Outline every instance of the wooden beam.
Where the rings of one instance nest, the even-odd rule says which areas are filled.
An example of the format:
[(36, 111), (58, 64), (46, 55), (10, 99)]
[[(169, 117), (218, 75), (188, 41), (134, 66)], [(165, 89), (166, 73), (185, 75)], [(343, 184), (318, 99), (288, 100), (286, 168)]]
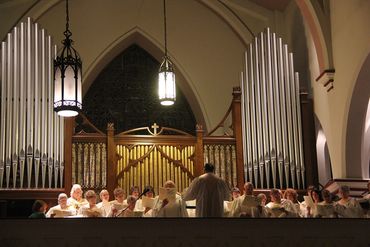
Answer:
[(117, 167), (116, 156), (117, 152), (116, 151), (116, 147), (114, 139), (114, 124), (112, 123), (108, 123), (107, 130), (107, 189), (109, 192), (113, 192), (113, 191), (117, 186), (117, 178), (116, 180), (117, 174)]
[(237, 176), (237, 185), (239, 189), (242, 189), (245, 181), (244, 180), (244, 173), (243, 150), (242, 131), (241, 108), (241, 92), (240, 87), (234, 87), (233, 90), (232, 113), (232, 122), (234, 135), (236, 142), (236, 164), (237, 172), (236, 170)]
[(197, 142), (195, 146), (195, 159), (194, 166), (195, 164), (194, 171), (194, 176), (196, 177), (200, 176), (203, 172), (204, 161), (203, 154), (203, 139), (204, 131), (202, 125), (198, 124), (197, 123), (196, 130)]
[(74, 128), (75, 120), (74, 116), (69, 118), (65, 118), (64, 123), (64, 129), (65, 127), (64, 134), (64, 159), (65, 163), (64, 172), (64, 184), (65, 192), (68, 196), (72, 186), (72, 137), (74, 133)]

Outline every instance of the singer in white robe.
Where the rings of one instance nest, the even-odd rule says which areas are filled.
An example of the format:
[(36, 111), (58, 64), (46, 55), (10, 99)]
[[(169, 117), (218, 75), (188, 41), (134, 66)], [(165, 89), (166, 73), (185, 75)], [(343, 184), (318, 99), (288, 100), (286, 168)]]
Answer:
[(108, 202), (110, 203), (110, 207), (111, 209), (107, 216), (108, 217), (116, 217), (128, 206), (127, 201), (126, 199), (125, 201), (125, 194), (122, 188), (116, 188), (113, 193), (115, 198), (115, 200)]
[(111, 204), (109, 202), (109, 192), (106, 190), (102, 190), (99, 195), (101, 200), (102, 201), (97, 204), (97, 207), (101, 209), (103, 218), (104, 217), (107, 217), (109, 214), (111, 210)]
[(81, 186), (78, 184), (74, 184), (71, 189), (70, 196), (72, 197), (68, 198), (67, 203), (68, 205), (73, 207), (78, 211), (80, 207), (85, 205), (88, 204), (87, 200), (82, 197), (82, 193), (83, 193)]
[(336, 211), (340, 217), (349, 218), (362, 218), (363, 216), (363, 211), (359, 203), (356, 199), (349, 197), (350, 189), (348, 186), (344, 185), (339, 188), (339, 194), (341, 198), (338, 202), (335, 203), (335, 207)]
[[(153, 209), (152, 213), (153, 217), (188, 217), (188, 214), (186, 209), (186, 205), (185, 201), (183, 201), (180, 195), (176, 194), (174, 199), (169, 199), (165, 198), (164, 200), (160, 200), (158, 199), (154, 208)], [(168, 181), (164, 184), (164, 188), (171, 190), (175, 190), (175, 185), (173, 181)]]
[(211, 164), (205, 164), (204, 169), (206, 173), (196, 178), (195, 178), (186, 191), (184, 195), (184, 201), (192, 200), (196, 199), (196, 217), (222, 217), (224, 213), (224, 201), (228, 201), (230, 196), (230, 190), (226, 182), (214, 174), (214, 166)]
[(85, 197), (88, 202), (88, 204), (84, 205), (83, 206), (79, 208), (78, 215), (82, 216), (83, 217), (102, 217), (102, 210), (96, 206), (96, 202), (97, 198), (96, 194), (93, 190), (89, 190), (85, 193)]
[(76, 210), (74, 207), (70, 206), (67, 205), (67, 200), (68, 198), (66, 194), (64, 193), (62, 193), (58, 195), (58, 205), (55, 206), (50, 208), (46, 214), (46, 217), (49, 218), (59, 218), (71, 216), (76, 215)]
[(254, 217), (252, 218), (262, 217), (262, 207), (261, 207), (257, 197), (253, 195), (253, 193), (254, 187), (252, 183), (248, 182), (244, 184), (244, 194), (236, 199), (234, 200), (230, 216), (233, 217)]

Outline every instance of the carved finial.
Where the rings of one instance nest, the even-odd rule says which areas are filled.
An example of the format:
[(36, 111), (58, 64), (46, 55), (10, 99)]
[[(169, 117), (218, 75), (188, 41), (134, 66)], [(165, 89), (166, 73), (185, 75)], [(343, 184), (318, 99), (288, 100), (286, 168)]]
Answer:
[(155, 122), (151, 127), (154, 131), (154, 135), (157, 135), (157, 130), (159, 127)]
[(203, 130), (203, 128), (202, 124), (196, 124), (196, 130), (198, 131), (199, 130)]
[(114, 130), (114, 123), (108, 123), (107, 126), (107, 130)]

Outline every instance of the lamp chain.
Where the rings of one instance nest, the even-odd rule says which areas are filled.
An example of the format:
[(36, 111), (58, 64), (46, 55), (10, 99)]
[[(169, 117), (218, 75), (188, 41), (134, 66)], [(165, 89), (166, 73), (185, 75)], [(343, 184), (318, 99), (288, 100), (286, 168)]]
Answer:
[(68, 4), (68, 0), (66, 0), (66, 32), (68, 30), (69, 32), (69, 11)]
[(165, 43), (165, 56), (167, 59), (167, 35), (166, 20), (166, 0), (163, 0), (164, 12), (164, 35), (165, 41), (164, 39)]

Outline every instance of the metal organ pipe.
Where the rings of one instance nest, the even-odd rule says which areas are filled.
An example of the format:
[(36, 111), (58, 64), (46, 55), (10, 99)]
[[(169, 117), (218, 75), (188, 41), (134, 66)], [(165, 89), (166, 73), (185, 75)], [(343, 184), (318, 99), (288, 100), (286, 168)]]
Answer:
[(268, 29), (262, 33), (249, 45), (245, 54), (245, 67), (242, 80), (242, 92), (243, 130), (244, 147), (243, 151), (246, 162), (245, 170), (248, 174), (249, 182), (253, 177), (256, 187), (269, 188), (271, 180), (274, 187), (290, 187), (299, 188), (304, 187), (304, 173), (303, 150), (299, 90), (299, 82), (298, 73), (294, 74), (293, 57), (292, 53), (288, 53), (288, 45), (283, 45), (282, 38), (278, 38)]
[[(59, 169), (59, 164), (63, 159), (64, 152), (62, 147), (64, 139), (60, 135), (64, 135), (63, 122), (53, 111), (53, 87), (51, 83), (53, 79), (52, 71), (55, 54), (52, 50), (56, 50), (45, 30), (40, 30), (38, 24), (33, 22), (29, 17), (26, 23), (21, 23), (8, 34), (6, 42), (2, 42), (1, 51), (1, 109), (0, 132), (0, 188), (12, 186), (12, 188), (37, 188), (39, 184), (39, 169), (41, 160), (42, 185), (45, 189), (45, 176), (53, 178), (49, 182), (49, 186), (60, 187), (63, 185), (57, 181), (62, 181), (64, 169)], [(56, 164), (52, 164), (52, 172), (45, 170), (48, 158), (53, 160), (54, 154), (59, 157)], [(56, 123), (58, 132), (53, 131)], [(23, 184), (26, 176), (27, 184)]]

